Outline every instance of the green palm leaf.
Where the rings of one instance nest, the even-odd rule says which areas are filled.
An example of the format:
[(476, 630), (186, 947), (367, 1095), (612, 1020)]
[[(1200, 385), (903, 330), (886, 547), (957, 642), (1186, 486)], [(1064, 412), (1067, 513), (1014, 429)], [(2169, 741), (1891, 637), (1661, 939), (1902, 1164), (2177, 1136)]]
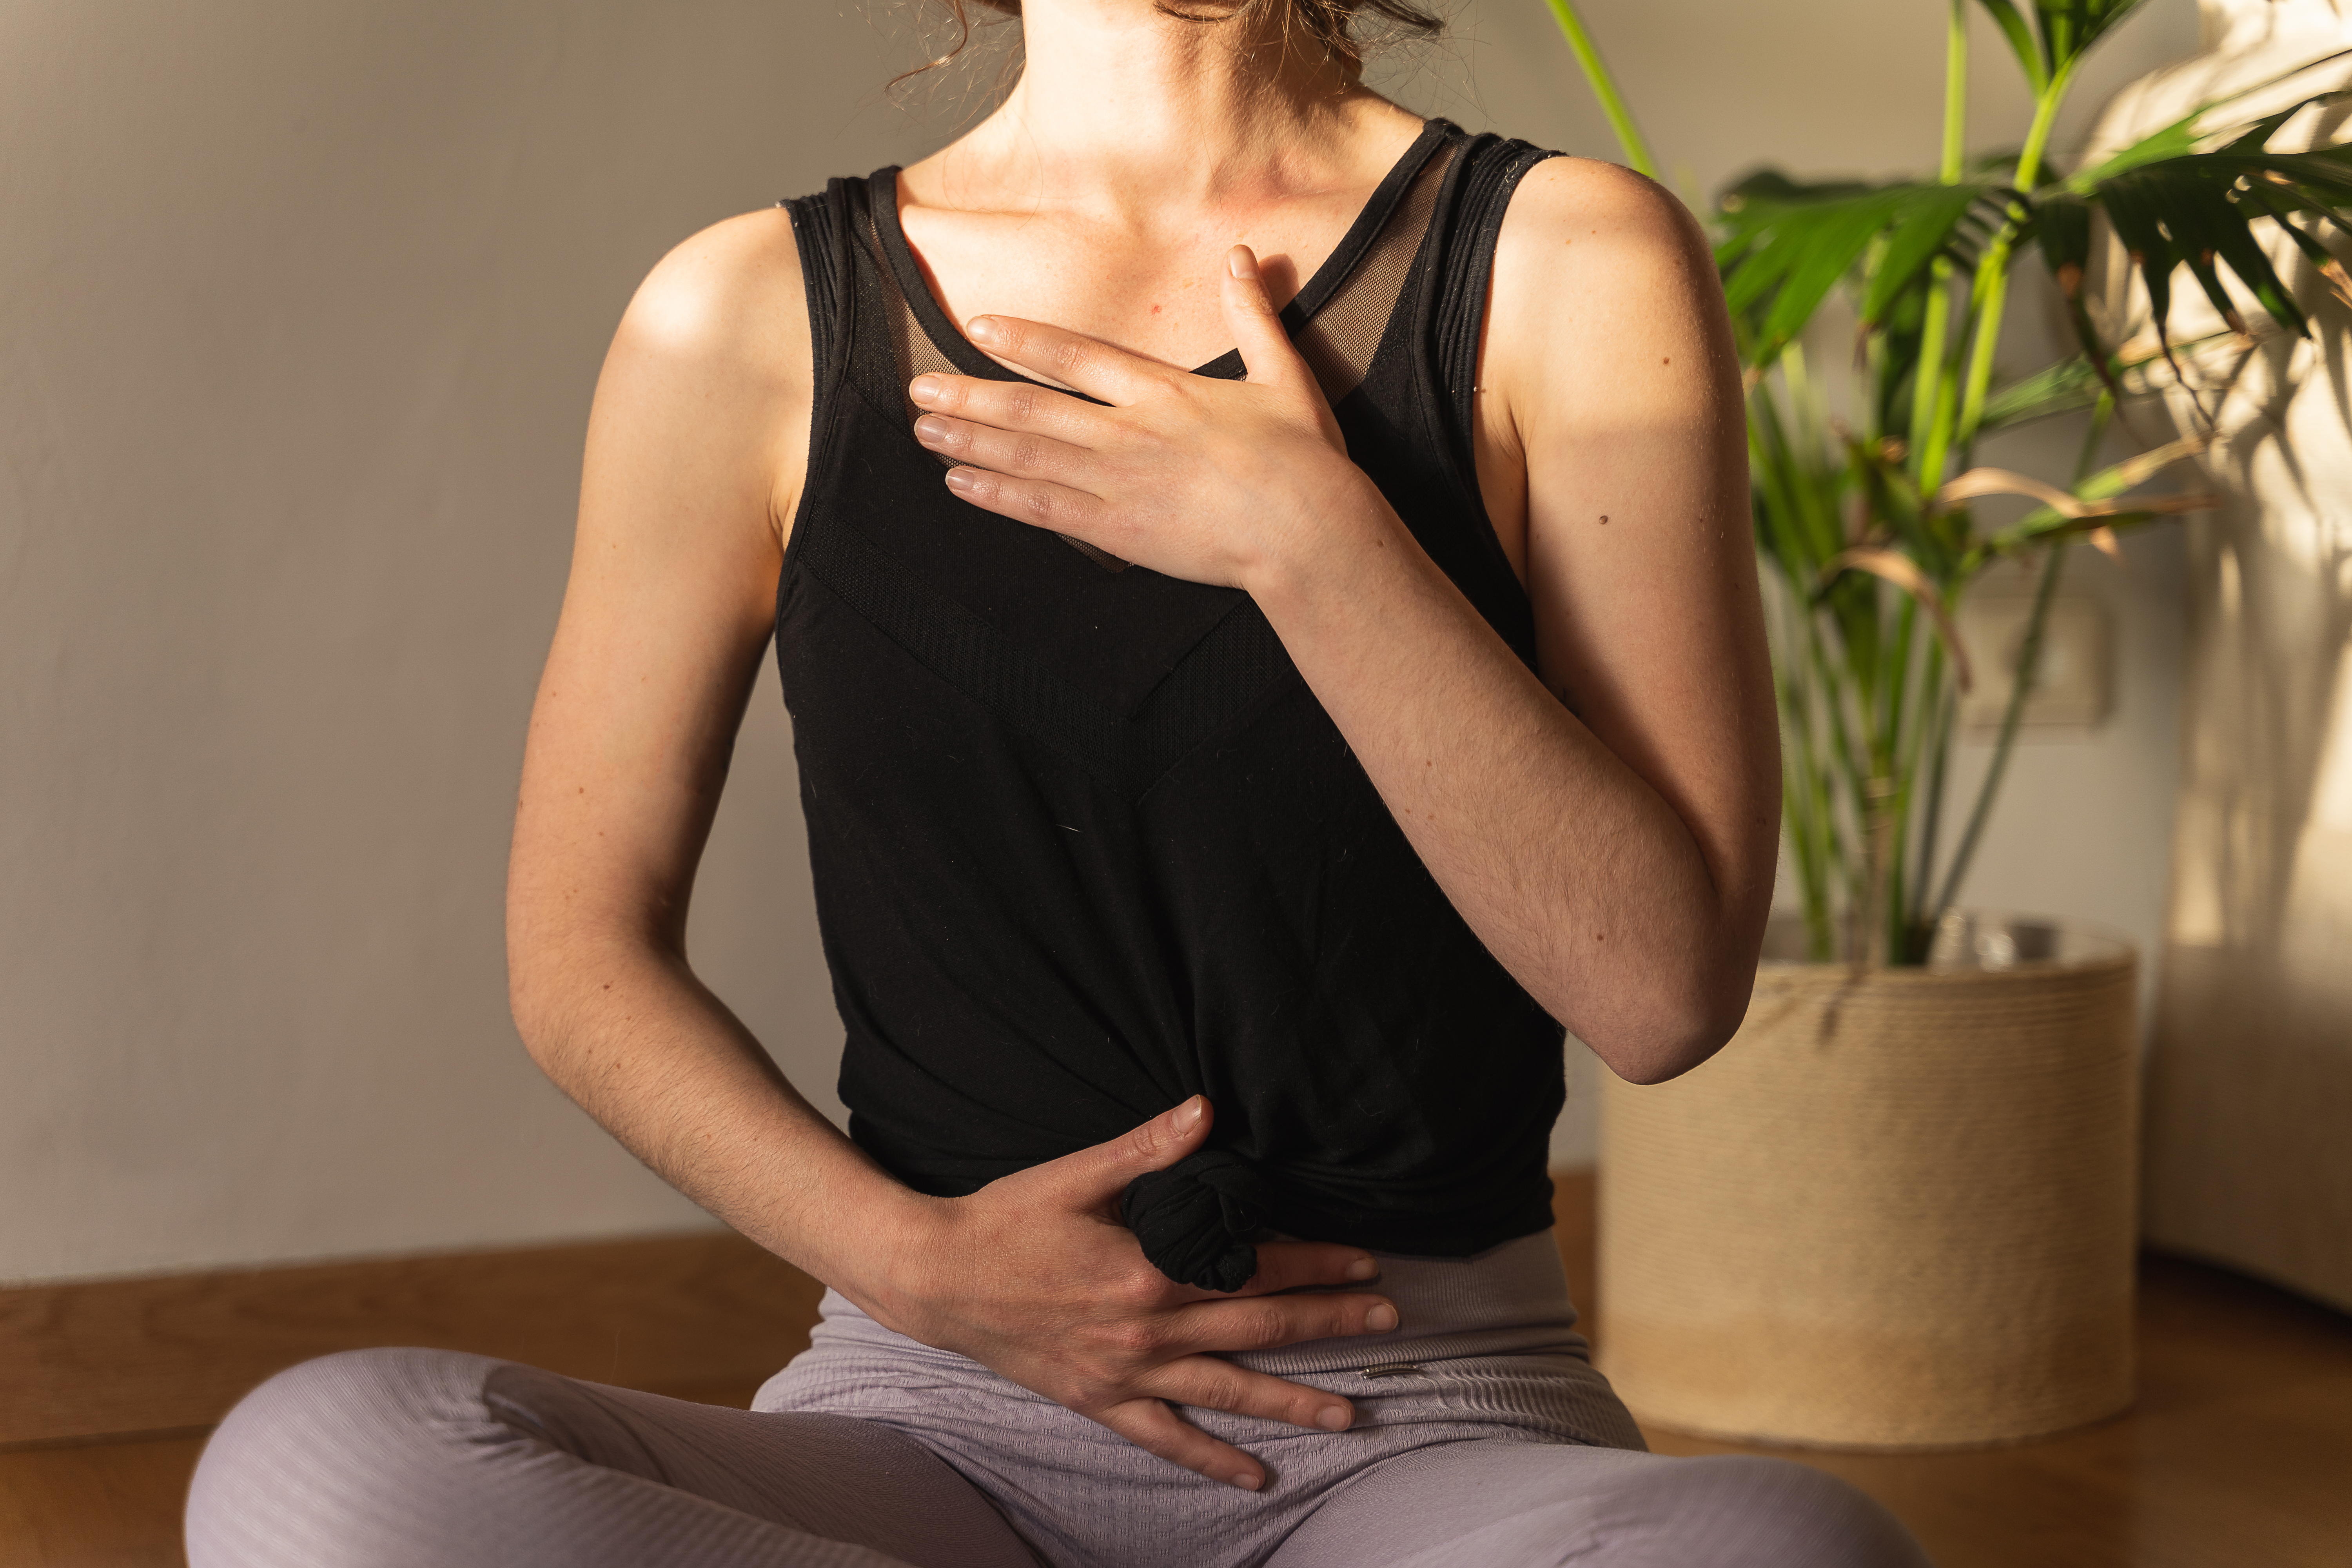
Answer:
[(2136, 9), (2141, 0), (2057, 0), (2057, 4), (2038, 0), (2035, 7), (2041, 26), (2044, 57), (2053, 76), (2085, 54), (2103, 36)]
[[(2110, 354), (2089, 316), (2083, 289), (2092, 242), (2092, 208), (2088, 197), (2067, 189), (2045, 194), (2037, 199), (2030, 221), (2031, 234), (2059, 289), (2083, 354), (2080, 364), (2120, 403), (2125, 394), (2109, 367)], [(2009, 411), (2007, 419), (1996, 421), (1994, 405), (1988, 403), (1985, 423), (2012, 423), (2039, 415)]]
[(2034, 0), (2031, 25), (2014, 0), (1979, 0), (1999, 27), (2040, 98), (2053, 81), (2068, 73), (2098, 39), (2137, 7), (2141, 0)]
[(2352, 146), (2280, 155), (2257, 150), (2189, 154), (2139, 165), (2094, 184), (2086, 199), (2105, 211), (2149, 289), (2151, 314), (2160, 342), (2167, 342), (2172, 274), (2186, 267), (2224, 319), (2242, 330), (2238, 309), (2222, 285), (2219, 268), (2225, 264), (2280, 327), (2300, 336), (2307, 333), (2307, 321), (2255, 239), (2252, 229), (2257, 221), (2276, 222), (2323, 268), (2325, 250), (2288, 219), (2289, 213), (2315, 213), (2343, 226), (2340, 210), (2352, 200)]
[(1723, 268), (1727, 302), (1735, 316), (1748, 320), (1755, 339), (1750, 349), (1751, 363), (1767, 363), (1801, 330), (1831, 289), (1853, 269), (1869, 246), (1901, 206), (1909, 187), (1896, 187), (1821, 200), (1757, 200), (1736, 192), (1726, 203), (1728, 232), (1717, 248), (1717, 264)]
[(2096, 166), (2087, 169), (2063, 182), (2068, 189), (2085, 195), (2101, 182), (2143, 164), (2164, 161), (2193, 153), (2204, 137), (2197, 129), (2198, 122), (2216, 106), (2208, 102), (2179, 120), (2159, 129), (2112, 154)]
[(2053, 415), (2092, 407), (2101, 393), (2101, 376), (2089, 353), (2068, 358), (1997, 391), (1988, 399), (1980, 428), (1987, 431), (2026, 423)]
[[(2099, 528), (2127, 528), (2165, 516), (2217, 505), (2219, 497), (2200, 493), (2130, 496), (2130, 492), (2165, 468), (2202, 452), (2210, 443), (2203, 437), (2189, 437), (2137, 456), (2096, 472), (2072, 488), (2065, 504), (2042, 506), (1976, 543), (1962, 567), (1969, 574), (1995, 557), (2013, 553), (2051, 541), (2056, 536), (2090, 531)], [(1977, 487), (1972, 493), (1991, 493), (2001, 486)]]
[(1849, 462), (1859, 488), (1869, 502), (1870, 515), (1932, 581), (1941, 586), (1948, 584), (1958, 561), (1934, 526), (1933, 519), (1891, 444), (1848, 440)]
[(2105, 357), (2080, 305), (2080, 280), (2090, 252), (2090, 213), (2104, 209), (2148, 288), (2153, 322), (2168, 358), (2171, 279), (2185, 267), (2226, 322), (2242, 331), (2242, 315), (2221, 278), (2226, 266), (2280, 328), (2306, 336), (2309, 323), (2253, 235), (2256, 222), (2272, 221), (2341, 289), (2352, 291), (2341, 268), (2314, 236), (2289, 220), (2301, 214), (2348, 229), (2342, 210), (2352, 198), (2352, 146), (2298, 153), (2267, 152), (2268, 141), (2304, 109), (2352, 96), (2332, 91), (2305, 98), (2230, 132), (2228, 141), (2200, 153), (2213, 139), (2199, 128), (2223, 99), (2206, 104), (2035, 197), (2030, 226), (2068, 301), (2077, 331), (2095, 366)]
[[(2311, 234), (2287, 221), (2290, 211), (2308, 211), (2314, 209), (2291, 205), (2273, 199), (2269, 188), (2255, 184), (2241, 194), (2241, 204), (2255, 209), (2276, 221), (2280, 231), (2289, 237), (2304, 254), (2307, 261), (2327, 279), (2343, 303), (2352, 309), (2352, 274), (2348, 274), (2345, 266)], [(2350, 229), (2339, 213), (2318, 208), (2320, 217)]]
[[(2146, 135), (2063, 182), (2068, 189), (2085, 195), (2101, 182), (2139, 165), (2190, 154), (2212, 136), (2200, 126), (2220, 108), (2351, 56), (2352, 49), (2345, 49), (2308, 61), (2200, 104), (2185, 116)], [(2242, 152), (2260, 151), (2286, 122), (2306, 108), (2340, 100), (2347, 95), (2338, 89), (2310, 95), (2271, 114), (2240, 127), (2225, 149)]]
[(1830, 291), (1869, 259), (1862, 310), (1866, 324), (1880, 325), (1937, 257), (1948, 256), (1963, 268), (1970, 266), (1982, 236), (1999, 220), (1998, 204), (2009, 198), (2005, 188), (1983, 181), (1954, 184), (1905, 183), (1873, 188), (1846, 184), (1801, 187), (1768, 170), (1727, 190), (1718, 205), (1723, 236), (1717, 250), (1729, 307), (1748, 324), (1749, 363), (1766, 364), (1806, 326)]
[(1977, 241), (2000, 220), (1994, 197), (2006, 195), (2004, 188), (1982, 182), (1925, 186), (1903, 205), (1890, 225), (1884, 251), (1875, 260), (1861, 310), (1862, 321), (1874, 326), (1885, 322), (1896, 300), (1909, 289), (1934, 258), (1944, 254), (1965, 265), (1972, 261)]
[(2038, 96), (2047, 89), (2048, 76), (2040, 47), (2030, 25), (2012, 0), (1979, 0), (1982, 6), (1999, 26)]
[[(2152, 353), (2136, 357), (2112, 356), (2104, 365), (2094, 362), (2088, 353), (2073, 355), (1998, 390), (1988, 401), (1981, 428), (1989, 430), (2021, 425), (2055, 415), (2088, 408), (2097, 404), (2103, 386), (2118, 398), (2153, 395), (2153, 388), (2123, 386), (2120, 377), (2163, 356)], [(2213, 341), (2198, 338), (2191, 344)]]

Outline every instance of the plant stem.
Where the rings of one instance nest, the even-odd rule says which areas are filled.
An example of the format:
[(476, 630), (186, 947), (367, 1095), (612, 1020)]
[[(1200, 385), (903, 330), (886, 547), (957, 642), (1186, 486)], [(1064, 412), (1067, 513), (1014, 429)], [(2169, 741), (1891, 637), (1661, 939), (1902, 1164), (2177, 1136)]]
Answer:
[(2096, 463), (2100, 447), (2116, 407), (2114, 394), (2103, 389), (2095, 401), (2083, 446), (2079, 451), (2074, 478), (2070, 489), (2079, 489)]
[(1944, 411), (1938, 395), (1944, 383), (1952, 268), (1948, 259), (1939, 257), (1932, 263), (1914, 384), (1912, 417), (1908, 447), (1916, 487), (1923, 497), (1932, 496), (1940, 484), (1944, 455)]
[[(2022, 208), (2012, 204), (2010, 221), (1989, 247), (1979, 268), (1972, 307), (1975, 338), (1953, 447), (1965, 452), (1972, 443), (1983, 416), (2005, 304), (2009, 264), (2019, 226), (2025, 215)], [(2071, 62), (2061, 68), (2039, 99), (2014, 177), (2015, 188), (2023, 194), (2032, 192), (2056, 116), (2071, 83), (2074, 65)]]
[[(1933, 262), (1915, 383), (1909, 446), (1915, 480), (1924, 497), (1939, 487), (1946, 444), (1942, 392), (1945, 376), (1952, 268), (1949, 259), (1940, 256)], [(1948, 13), (1945, 111), (1938, 181), (1946, 185), (1958, 184), (1964, 168), (1966, 100), (1969, 68), (1966, 0), (1951, 0)]]
[(1855, 902), (1846, 822), (1860, 770), (1851, 752), (1845, 713), (1846, 686), (1824, 643), (1824, 618), (1815, 603), (1822, 563), (1846, 543), (1838, 518), (1840, 475), (1810, 459), (1826, 442), (1817, 395), (1806, 379), (1803, 354), (1795, 346), (1750, 393), (1747, 423), (1759, 552), (1772, 567), (1776, 680), (1784, 734), (1783, 764), (1790, 771), (1784, 798), (1784, 826), (1802, 897), (1810, 954), (1826, 962), (1839, 947), (1835, 910)]
[[(1948, 745), (1956, 717), (1957, 697), (1955, 690), (1943, 686), (1940, 669), (1934, 669), (1931, 683), (1939, 688), (1928, 741), (1925, 769), (1928, 791), (1923, 813), (1918, 855), (1919, 871), (1909, 921), (1912, 935), (1910, 962), (1926, 963), (1934, 928), (1926, 920), (1927, 894), (1931, 885), (1948, 766)], [(1940, 654), (1939, 645), (1930, 649), (1931, 660)]]
[(1939, 174), (1940, 183), (1949, 185), (1959, 182), (1964, 161), (1966, 96), (1969, 70), (1967, 0), (1951, 0), (1948, 11), (1945, 110)]
[(1629, 165), (1637, 172), (1654, 180), (1660, 176), (1649, 149), (1580, 16), (1572, 0), (1548, 0), (1558, 24), (1583, 70), (1626, 155)]
[[(1930, 933), (1953, 901), (2000, 784), (2032, 680), (2037, 675), (2042, 633), (2067, 541), (2063, 534), (2053, 541), (2019, 662), (2016, 683), (2005, 710), (1995, 757), (1974, 805), (1968, 831), (1948, 874), (1932, 921), (1915, 916), (1915, 927)], [(1921, 891), (1931, 879), (1936, 816), (1939, 811), (1948, 764), (1947, 749), (1954, 713), (1948, 703), (1935, 746), (1930, 811), (1923, 849)], [(2096, 464), (2101, 445), (2116, 406), (2112, 394), (2103, 391), (2094, 406), (2070, 488), (2078, 489)]]
[(1875, 731), (1873, 742), (1875, 795), (1873, 804), (1878, 821), (1874, 832), (1874, 848), (1882, 858), (1874, 891), (1873, 919), (1883, 943), (1883, 951), (1874, 953), (1874, 963), (1901, 963), (1901, 913), (1906, 900), (1906, 866), (1909, 779), (1903, 742), (1917, 623), (1917, 602), (1904, 594), (1896, 612), (1895, 627), (1882, 647), (1879, 662)]
[(1967, 873), (2006, 770), (2038, 666), (2046, 622), (2069, 546), (2063, 535), (2050, 545), (1990, 764), (1979, 792), (1967, 826), (1935, 905), (1931, 924), (1938, 924), (1951, 907)]
[(1898, 741), (1897, 776), (1901, 781), (1895, 850), (1903, 878), (1893, 890), (1887, 912), (1890, 963), (1899, 966), (1925, 962), (1925, 944), (1917, 941), (1918, 910), (1932, 878), (1935, 819), (1940, 810), (1941, 775), (1927, 773), (1928, 787), (1924, 807), (1927, 826), (1916, 837), (1912, 827), (1914, 805), (1921, 778), (1921, 759), (1941, 748), (1942, 721), (1948, 709), (1943, 642), (1931, 635), (1918, 663), (1916, 697), (1909, 708), (1913, 717)]
[[(1826, 847), (1833, 831), (1827, 821), (1828, 797), (1820, 782), (1814, 724), (1810, 698), (1790, 675), (1782, 674), (1777, 682), (1784, 724), (1784, 799), (1808, 936), (1808, 956), (1815, 962), (1828, 961), (1833, 934), (1831, 923)], [(1784, 666), (1796, 662), (1784, 657)]]

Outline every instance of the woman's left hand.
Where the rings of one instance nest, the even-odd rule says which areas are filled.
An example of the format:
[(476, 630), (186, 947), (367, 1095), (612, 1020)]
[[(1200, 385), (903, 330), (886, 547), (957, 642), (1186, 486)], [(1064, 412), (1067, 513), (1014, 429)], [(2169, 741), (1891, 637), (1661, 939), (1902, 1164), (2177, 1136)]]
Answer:
[(924, 413), (914, 428), (924, 447), (959, 462), (945, 479), (957, 495), (988, 510), (1068, 535), (1168, 576), (1245, 589), (1276, 563), (1302, 558), (1336, 530), (1387, 510), (1368, 478), (1348, 459), (1338, 425), (1310, 369), (1289, 342), (1246, 246), (1228, 253), (1222, 304), (1248, 374), (1244, 383), (1196, 375), (1058, 328), (1014, 318), (982, 315), (966, 326), (971, 339), (998, 357), (1100, 400), (1099, 404), (1025, 383), (932, 374), (913, 380), (910, 395)]

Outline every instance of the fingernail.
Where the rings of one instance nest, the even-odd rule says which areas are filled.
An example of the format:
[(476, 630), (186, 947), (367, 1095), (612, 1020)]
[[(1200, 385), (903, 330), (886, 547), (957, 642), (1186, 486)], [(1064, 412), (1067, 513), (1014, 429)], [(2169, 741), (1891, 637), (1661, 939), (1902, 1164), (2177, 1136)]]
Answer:
[(936, 375), (927, 374), (917, 378), (910, 384), (909, 395), (915, 403), (925, 405), (934, 402), (940, 395), (944, 385)]
[(966, 334), (971, 341), (984, 345), (996, 343), (1002, 335), (1002, 329), (994, 318), (982, 316), (971, 319), (966, 325)]
[(950, 428), (946, 421), (935, 416), (926, 415), (918, 419), (913, 426), (913, 430), (919, 440), (928, 444), (939, 444), (944, 442)]
[(1380, 1267), (1374, 1259), (1368, 1256), (1352, 1260), (1346, 1268), (1345, 1278), (1352, 1281), (1367, 1280), (1376, 1277)]
[(961, 494), (971, 489), (975, 483), (975, 477), (970, 469), (955, 468), (949, 471), (945, 478), (946, 484), (951, 490)]
[(1178, 1108), (1175, 1113), (1175, 1126), (1179, 1133), (1188, 1133), (1198, 1126), (1205, 1111), (1205, 1101), (1203, 1097), (1196, 1094)]
[(1263, 1477), (1256, 1472), (1244, 1470), (1234, 1472), (1226, 1478), (1229, 1484), (1244, 1490), (1255, 1491), (1263, 1485)]
[(1387, 1331), (1396, 1328), (1400, 1318), (1395, 1308), (1385, 1302), (1371, 1308), (1366, 1318), (1367, 1328), (1373, 1331)]
[(1237, 246), (1231, 248), (1226, 258), (1230, 275), (1237, 279), (1254, 279), (1259, 275), (1255, 255), (1247, 246)]
[(1322, 1409), (1316, 1417), (1317, 1424), (1324, 1429), (1335, 1432), (1346, 1430), (1350, 1424), (1349, 1413), (1345, 1407), (1335, 1405)]

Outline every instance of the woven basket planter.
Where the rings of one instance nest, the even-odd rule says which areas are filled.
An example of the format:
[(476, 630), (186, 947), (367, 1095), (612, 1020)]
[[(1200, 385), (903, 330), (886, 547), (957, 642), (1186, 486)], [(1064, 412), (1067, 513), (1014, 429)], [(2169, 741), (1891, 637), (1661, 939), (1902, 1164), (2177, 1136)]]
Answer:
[(1668, 1084), (1636, 1088), (1603, 1076), (1597, 1345), (1601, 1364), (1637, 1417), (1668, 1428), (1720, 1437), (1851, 1448), (1953, 1447), (2020, 1441), (2118, 1413), (2132, 1401), (2137, 1079), (2133, 954), (2128, 945), (2070, 928), (1975, 918), (1949, 922), (1930, 968), (1897, 971), (1767, 962), (1740, 1033), (1713, 1061)]

